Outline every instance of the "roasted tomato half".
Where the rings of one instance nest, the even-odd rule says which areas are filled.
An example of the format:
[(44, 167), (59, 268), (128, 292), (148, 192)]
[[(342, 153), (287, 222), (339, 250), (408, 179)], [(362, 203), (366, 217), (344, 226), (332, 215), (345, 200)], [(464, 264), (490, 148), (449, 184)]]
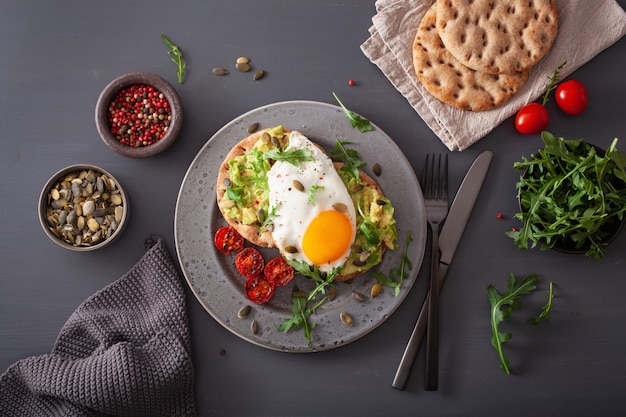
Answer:
[(244, 239), (234, 227), (230, 226), (223, 226), (215, 233), (214, 240), (216, 246), (219, 251), (225, 254), (228, 254), (241, 251), (244, 247)]
[(277, 257), (270, 260), (266, 265), (264, 270), (264, 274), (268, 281), (272, 284), (276, 286), (284, 286), (288, 284), (293, 278), (295, 274), (294, 268), (286, 262), (288, 261), (281, 257)]
[(235, 259), (235, 265), (240, 274), (249, 279), (258, 276), (263, 272), (265, 264), (262, 254), (256, 249), (252, 247), (246, 247), (238, 253)]
[(247, 298), (253, 302), (259, 304), (263, 304), (270, 300), (274, 293), (275, 287), (262, 275), (258, 275), (254, 277), (249, 279), (248, 279), (245, 285), (245, 290)]

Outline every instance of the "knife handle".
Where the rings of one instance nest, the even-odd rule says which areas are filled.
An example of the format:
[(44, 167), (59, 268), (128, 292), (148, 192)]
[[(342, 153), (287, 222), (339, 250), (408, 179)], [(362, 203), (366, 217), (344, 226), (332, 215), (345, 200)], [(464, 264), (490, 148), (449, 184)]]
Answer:
[[(418, 352), (420, 346), (426, 332), (427, 326), (429, 303), (430, 297), (428, 292), (423, 304), (411, 335), (408, 342), (393, 380), (392, 386), (397, 389), (404, 390), (409, 375)], [(448, 265), (441, 263), (439, 265), (438, 290), (441, 291), (448, 269)]]

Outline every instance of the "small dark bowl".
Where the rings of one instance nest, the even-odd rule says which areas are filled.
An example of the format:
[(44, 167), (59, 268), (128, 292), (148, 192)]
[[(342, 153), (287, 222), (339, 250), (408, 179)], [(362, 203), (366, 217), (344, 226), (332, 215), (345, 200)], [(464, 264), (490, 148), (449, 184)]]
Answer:
[[(120, 76), (109, 83), (100, 94), (95, 109), (95, 121), (98, 132), (107, 146), (120, 155), (132, 158), (146, 158), (162, 152), (171, 146), (178, 136), (182, 125), (183, 117), (183, 112), (180, 98), (173, 86), (164, 79), (154, 74), (143, 72), (134, 72)], [(146, 146), (134, 147), (120, 142), (112, 132), (108, 117), (109, 107), (122, 89), (134, 85), (149, 85), (162, 93), (169, 103), (172, 117), (170, 125), (165, 135), (154, 143)]]
[[(95, 165), (87, 164), (78, 164), (66, 167), (52, 175), (43, 187), (39, 198), (38, 215), (41, 226), (48, 237), (56, 244), (66, 249), (79, 252), (92, 251), (108, 246), (118, 238), (125, 228), (129, 217), (129, 200), (124, 189), (117, 179), (107, 171)], [(58, 219), (61, 211), (57, 205), (53, 206), (52, 202), (54, 198), (51, 194), (54, 187), (72, 172), (91, 171), (105, 175), (115, 183), (115, 188), (119, 191), (111, 191), (111, 187), (103, 184), (103, 191), (108, 193), (109, 197), (116, 193), (121, 199), (121, 204), (106, 203), (108, 210), (100, 216), (96, 210), (103, 211), (104, 198), (94, 196), (94, 216), (83, 216), (83, 221), (78, 221), (79, 214), (73, 221), (57, 221), (52, 219)], [(91, 242), (91, 237), (87, 240), (82, 240), (89, 227), (89, 219), (97, 216), (103, 218), (102, 222), (105, 226), (101, 227), (102, 231), (97, 241)], [(76, 204), (81, 205), (81, 211), (85, 206), (82, 198), (76, 199), (72, 197), (71, 207), (68, 203), (65, 215), (72, 211)], [(74, 236), (80, 235), (82, 242), (73, 242), (67, 241), (69, 232)], [(67, 232), (62, 231), (63, 225), (68, 223), (72, 224), (71, 231)], [(84, 226), (79, 233), (79, 223), (84, 223)], [(106, 218), (107, 214), (115, 219), (115, 227), (111, 218)], [(119, 207), (121, 212), (115, 213), (115, 207)], [(107, 234), (110, 227), (111, 232)]]
[[(554, 242), (556, 243), (550, 248), (559, 252), (570, 254), (585, 254), (590, 248), (590, 244), (585, 244), (579, 247), (576, 247), (576, 243), (570, 240), (561, 239)], [(603, 244), (608, 245), (616, 239), (623, 230), (626, 223), (626, 217), (624, 217), (622, 221), (605, 224), (602, 232), (606, 235), (602, 242)], [(596, 150), (596, 154), (600, 156), (604, 156), (605, 150), (596, 145), (584, 142), (589, 146), (592, 147)], [(524, 212), (519, 195), (518, 198), (518, 204), (520, 212)], [(528, 174), (528, 167), (522, 172), (522, 177), (526, 177)]]

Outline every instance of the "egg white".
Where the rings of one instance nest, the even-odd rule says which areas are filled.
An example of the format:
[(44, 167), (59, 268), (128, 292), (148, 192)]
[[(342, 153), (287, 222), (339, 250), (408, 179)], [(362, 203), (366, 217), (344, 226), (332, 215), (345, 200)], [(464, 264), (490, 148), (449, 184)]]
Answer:
[[(356, 215), (354, 206), (350, 196), (344, 184), (334, 167), (331, 159), (302, 133), (293, 130), (289, 137), (289, 144), (286, 150), (304, 149), (310, 152), (313, 160), (300, 162), (299, 167), (285, 161), (276, 161), (268, 172), (267, 177), (269, 188), (269, 212), (274, 214), (272, 235), (277, 247), (286, 259), (305, 262), (310, 265), (314, 263), (302, 252), (302, 240), (307, 228), (320, 212), (333, 209), (333, 204), (342, 203), (347, 209), (345, 213), (348, 217), (352, 226), (352, 243), (356, 235)], [(317, 265), (320, 271), (327, 272), (344, 264), (350, 253), (349, 245), (344, 254), (335, 261), (321, 265)], [(294, 180), (298, 181), (305, 187), (303, 192), (294, 187)], [(284, 249), (288, 246), (294, 246), (298, 249), (297, 253), (291, 253)], [(313, 205), (309, 200), (309, 190), (316, 186), (312, 192), (314, 196)]]

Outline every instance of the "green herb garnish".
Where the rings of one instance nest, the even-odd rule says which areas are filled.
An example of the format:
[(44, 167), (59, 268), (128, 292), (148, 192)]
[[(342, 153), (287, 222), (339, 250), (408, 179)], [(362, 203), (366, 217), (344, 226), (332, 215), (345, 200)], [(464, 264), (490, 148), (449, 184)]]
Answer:
[(380, 234), (377, 227), (375, 223), (368, 219), (364, 213), (360, 205), (358, 205), (357, 208), (359, 213), (363, 219), (363, 220), (359, 226), (359, 230), (363, 235), (367, 243), (371, 245), (376, 245), (380, 240)]
[(276, 212), (280, 205), (280, 203), (275, 206), (271, 207), (271, 208), (267, 214), (263, 209), (260, 210), (263, 210), (263, 221), (259, 229), (259, 235), (260, 235), (266, 231), (268, 227), (274, 224), (274, 218), (277, 217)]
[(167, 53), (173, 56), (170, 60), (177, 65), (177, 69), (178, 83), (181, 84), (183, 83), (183, 76), (187, 68), (187, 64), (183, 61), (183, 55), (178, 46), (173, 43), (163, 34), (161, 34), (161, 39), (170, 49)]
[(331, 156), (336, 160), (344, 163), (340, 170), (346, 173), (358, 181), (360, 180), (360, 175), (359, 168), (366, 166), (365, 162), (360, 160), (360, 155), (356, 150), (346, 147), (346, 145), (351, 145), (352, 142), (341, 140), (336, 140), (336, 145), (331, 151)]
[(373, 131), (374, 127), (372, 126), (370, 121), (366, 119), (347, 109), (339, 99), (335, 93), (333, 92), (334, 97), (339, 104), (344, 114), (350, 122), (352, 127), (356, 127), (361, 132)]
[(538, 315), (528, 320), (532, 324), (539, 324), (542, 320), (549, 321), (549, 314), (552, 309), (552, 302), (554, 295), (553, 288), (553, 284), (551, 281), (549, 284), (548, 297), (548, 301), (543, 307), (541, 311)]
[(408, 257), (408, 247), (412, 239), (411, 235), (409, 230), (406, 237), (405, 244), (402, 255), (402, 259), (400, 267), (395, 269), (391, 269), (388, 275), (384, 275), (382, 272), (373, 271), (372, 274), (379, 284), (394, 288), (395, 297), (399, 295), (401, 286), (404, 279), (408, 276), (409, 272), (412, 268), (412, 263)]
[(488, 299), (491, 305), (491, 323), (492, 333), (491, 344), (496, 350), (500, 359), (500, 366), (506, 374), (510, 374), (509, 363), (504, 355), (503, 348), (503, 343), (511, 339), (512, 333), (503, 333), (499, 331), (499, 324), (508, 318), (514, 310), (518, 309), (522, 306), (518, 299), (519, 297), (529, 294), (535, 290), (538, 277), (535, 273), (527, 276), (520, 281), (516, 281), (516, 277), (511, 273), (508, 279), (506, 294), (499, 294), (495, 288), (491, 284), (487, 288)]
[(619, 225), (626, 210), (626, 156), (617, 150), (617, 137), (611, 144), (603, 156), (599, 155), (594, 147), (580, 140), (568, 140), (554, 137), (550, 132), (542, 132), (541, 137), (546, 146), (534, 155), (514, 164), (514, 170), (525, 170), (516, 186), (522, 211), (514, 216), (523, 222), (522, 227), (505, 233), (512, 238), (520, 249), (534, 248), (539, 242), (543, 250), (557, 246), (586, 251), (585, 256), (597, 259), (603, 258), (606, 251), (606, 239)]
[(319, 189), (323, 189), (326, 187), (319, 185), (313, 185), (309, 188), (308, 195), (308, 199), (309, 203), (313, 206), (315, 206), (315, 191)]
[(339, 267), (335, 268), (323, 277), (316, 265), (311, 269), (307, 263), (303, 261), (287, 260), (288, 263), (294, 268), (296, 272), (304, 276), (312, 279), (316, 285), (306, 296), (302, 295), (300, 290), (295, 285), (292, 297), (292, 316), (281, 323), (278, 327), (279, 331), (287, 332), (293, 329), (303, 328), (305, 336), (308, 341), (308, 346), (311, 347), (311, 330), (315, 327), (315, 323), (310, 321), (310, 316), (325, 302), (327, 297), (324, 297), (310, 306), (308, 305), (314, 301), (318, 294), (325, 293), (326, 288), (332, 284), (340, 269)]
[(558, 81), (560, 77), (560, 72), (567, 63), (567, 61), (565, 61), (553, 71), (552, 75), (548, 79), (548, 83), (546, 86), (546, 90), (542, 99), (542, 105), (546, 105), (549, 100), (550, 93), (556, 89), (558, 85)]
[(305, 149), (301, 149), (287, 150), (281, 151), (277, 149), (270, 149), (264, 153), (265, 157), (272, 160), (277, 161), (284, 161), (290, 163), (296, 167), (300, 167), (300, 163), (313, 160), (311, 152)]

